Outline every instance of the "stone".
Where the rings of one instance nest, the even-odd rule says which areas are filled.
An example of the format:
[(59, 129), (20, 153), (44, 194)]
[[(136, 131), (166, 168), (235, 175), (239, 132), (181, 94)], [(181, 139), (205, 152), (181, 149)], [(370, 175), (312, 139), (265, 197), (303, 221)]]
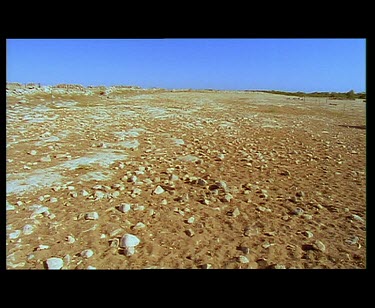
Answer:
[(37, 206), (32, 209), (36, 209), (34, 211), (30, 216), (31, 219), (33, 219), (37, 216), (41, 214), (48, 213), (49, 213), (49, 208), (44, 206), (39, 205), (35, 205)]
[(191, 224), (194, 223), (195, 219), (195, 217), (193, 216), (191, 217), (187, 220), (187, 223)]
[(127, 203), (123, 203), (119, 206), (119, 210), (123, 213), (126, 213), (130, 211), (131, 209), (131, 204)]
[(31, 155), (36, 155), (37, 153), (37, 151), (35, 150), (31, 150), (31, 151), (27, 153)]
[(32, 225), (28, 224), (26, 224), (23, 228), (23, 232), (25, 235), (29, 235), (33, 233), (34, 231), (34, 227)]
[(291, 175), (289, 171), (287, 170), (285, 170), (281, 172), (280, 175), (286, 176), (290, 176)]
[(125, 247), (123, 251), (124, 255), (127, 256), (131, 256), (135, 254), (135, 247), (133, 246), (128, 246), (130, 247)]
[(359, 216), (355, 214), (352, 214), (353, 219), (358, 220), (356, 221), (364, 222), (364, 219)]
[(189, 229), (185, 231), (186, 234), (191, 237), (194, 236), (195, 233), (194, 232), (192, 229)]
[(47, 155), (47, 156), (40, 158), (40, 162), (50, 162), (51, 160), (51, 159), (50, 155)]
[(173, 174), (171, 174), (169, 178), (170, 181), (175, 181), (179, 180), (179, 177), (177, 175)]
[(52, 197), (51, 199), (50, 197), (50, 202), (53, 203), (54, 203), (58, 201), (58, 199), (54, 197)]
[(205, 180), (203, 179), (198, 179), (197, 182), (198, 185), (201, 186), (205, 186), (209, 183)]
[(39, 245), (36, 249), (37, 251), (44, 250), (48, 249), (50, 247), (47, 245), (41, 245), (43, 244)]
[(240, 214), (240, 212), (237, 206), (232, 213), (232, 216), (235, 217), (239, 216)]
[(245, 256), (241, 256), (239, 257), (238, 258), (238, 262), (245, 264), (250, 262), (248, 258)]
[(359, 237), (355, 236), (353, 236), (349, 239), (348, 239), (344, 241), (350, 245), (356, 245), (359, 241)]
[(15, 210), (15, 206), (10, 204), (7, 200), (6, 205), (6, 209), (7, 211), (14, 210)]
[(132, 227), (132, 229), (137, 230), (147, 227), (146, 226), (144, 223), (140, 222), (137, 223), (137, 224)]
[(302, 234), (306, 236), (308, 238), (312, 238), (313, 237), (313, 233), (309, 231), (303, 231)]
[(222, 200), (224, 202), (230, 202), (233, 198), (234, 197), (230, 194), (229, 193), (225, 194)]
[(50, 270), (58, 270), (62, 268), (64, 264), (64, 263), (63, 259), (54, 257), (47, 259), (46, 262), (47, 268)]
[(207, 263), (200, 266), (202, 267), (200, 268), (205, 269), (209, 269), (213, 266), (211, 264)]
[(318, 250), (322, 252), (325, 252), (326, 248), (324, 244), (320, 241), (319, 240), (315, 241), (313, 245), (314, 249)]
[(21, 234), (21, 230), (15, 230), (15, 231), (9, 234), (9, 239), (17, 239), (20, 235)]
[(134, 235), (130, 234), (126, 234), (121, 238), (120, 243), (120, 247), (124, 248), (127, 247), (133, 247), (137, 246), (140, 242), (139, 238)]
[(297, 215), (298, 215), (298, 216), (303, 214), (304, 212), (304, 210), (298, 207), (294, 208), (296, 209), (291, 210), (290, 214)]
[(85, 258), (89, 258), (93, 256), (94, 254), (94, 252), (90, 249), (87, 249), (83, 250), (80, 254), (81, 256)]
[(96, 270), (97, 268), (90, 265), (85, 269), (90, 270)]
[(66, 241), (71, 244), (75, 242), (76, 241), (74, 237), (69, 235), (69, 236), (66, 237)]
[(164, 193), (165, 191), (161, 186), (157, 186), (155, 190), (154, 189), (153, 193), (158, 195)]
[(87, 220), (96, 220), (100, 217), (99, 216), (97, 212), (89, 212), (85, 214), (84, 218)]

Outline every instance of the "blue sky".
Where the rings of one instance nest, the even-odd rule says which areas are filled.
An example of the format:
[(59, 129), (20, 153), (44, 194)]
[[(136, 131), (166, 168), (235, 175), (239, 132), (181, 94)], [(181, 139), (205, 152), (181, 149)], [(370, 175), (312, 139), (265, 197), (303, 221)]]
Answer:
[(318, 91), (329, 91), (346, 92), (352, 89), (356, 92), (366, 91), (366, 39), (328, 39), (323, 39), (7, 39), (7, 82), (36, 82), (45, 85), (54, 85), (60, 83), (72, 83), (84, 85), (134, 85), (147, 88), (160, 87), (169, 89), (176, 88), (244, 90), (275, 90), (311, 92)]

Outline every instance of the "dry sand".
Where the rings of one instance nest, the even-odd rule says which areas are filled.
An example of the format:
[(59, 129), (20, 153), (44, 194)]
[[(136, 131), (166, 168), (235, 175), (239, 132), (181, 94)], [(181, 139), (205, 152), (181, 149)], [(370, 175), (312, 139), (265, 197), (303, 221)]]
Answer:
[[(361, 101), (334, 101), (310, 98), (305, 101), (286, 96), (254, 92), (176, 91), (117, 90), (106, 96), (95, 92), (88, 95), (74, 93), (56, 94), (52, 101), (49, 95), (34, 93), (7, 96), (6, 122), (6, 171), (7, 175), (6, 252), (8, 269), (46, 269), (46, 259), (55, 257), (64, 259), (63, 269), (145, 269), (149, 268), (198, 269), (252, 269), (275, 268), (300, 269), (366, 268), (366, 132), (365, 103)], [(141, 239), (133, 255), (127, 257), (117, 243), (127, 232)], [(86, 220), (84, 214), (96, 211), (98, 220)], [(80, 254), (84, 249), (92, 249), (93, 255), (87, 259)], [(124, 214), (118, 208), (125, 203), (130, 204), (130, 210)], [(34, 212), (43, 207), (49, 208), (43, 215)], [(158, 185), (165, 191), (160, 194), (153, 194)]]

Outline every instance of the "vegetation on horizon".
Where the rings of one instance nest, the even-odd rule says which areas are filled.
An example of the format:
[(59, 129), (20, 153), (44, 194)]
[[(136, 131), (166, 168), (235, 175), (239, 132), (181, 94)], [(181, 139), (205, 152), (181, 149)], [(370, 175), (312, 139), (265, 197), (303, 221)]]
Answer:
[(331, 99), (343, 100), (348, 99), (366, 99), (366, 92), (356, 93), (352, 90), (351, 90), (347, 92), (313, 92), (309, 93), (301, 92), (292, 92), (273, 90), (261, 90), (258, 92), (260, 92), (285, 95), (303, 97), (325, 97)]

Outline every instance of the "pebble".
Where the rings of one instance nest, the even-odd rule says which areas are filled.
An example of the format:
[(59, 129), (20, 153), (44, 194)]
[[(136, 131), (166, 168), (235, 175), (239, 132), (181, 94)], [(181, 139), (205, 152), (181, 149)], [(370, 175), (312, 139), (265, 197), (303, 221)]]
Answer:
[(87, 270), (96, 270), (96, 267), (94, 267), (89, 265), (87, 268)]
[(144, 223), (140, 222), (139, 222), (134, 226), (133, 225), (132, 229), (137, 230), (147, 227), (146, 226)]
[(203, 179), (198, 179), (197, 182), (198, 185), (201, 186), (205, 186), (209, 183), (205, 180)]
[(94, 254), (94, 252), (90, 249), (87, 249), (83, 250), (80, 254), (81, 256), (85, 258), (89, 258), (93, 256)]
[(322, 252), (324, 252), (326, 249), (325, 245), (320, 241), (318, 240), (314, 242), (314, 248)]
[(136, 211), (143, 211), (145, 208), (145, 206), (141, 205), (136, 205), (134, 209)]
[(130, 247), (125, 247), (123, 252), (125, 256), (129, 256), (134, 255), (135, 251), (135, 247), (133, 246), (128, 246)]
[(49, 246), (47, 245), (40, 245), (35, 249), (39, 251), (41, 250), (45, 250), (49, 248)]
[(53, 203), (54, 203), (58, 201), (58, 199), (54, 197), (52, 197), (51, 199), (50, 197), (50, 202)]
[(64, 264), (63, 259), (54, 257), (47, 259), (46, 263), (49, 270), (58, 270), (62, 268)]
[(115, 248), (117, 248), (119, 245), (119, 240), (120, 239), (116, 238), (112, 240), (111, 241), (110, 247)]
[(32, 225), (28, 224), (26, 224), (23, 228), (23, 232), (25, 235), (29, 235), (33, 233), (34, 231), (34, 227)]
[(19, 237), (21, 233), (21, 230), (15, 230), (15, 231), (9, 234), (9, 238), (11, 239), (15, 239)]
[(50, 162), (51, 160), (51, 159), (50, 155), (48, 155), (39, 159), (41, 160), (39, 161), (44, 162)]
[(177, 175), (173, 174), (171, 176), (170, 174), (169, 180), (171, 181), (175, 181), (179, 180), (179, 177)]
[(31, 150), (31, 151), (27, 153), (31, 155), (36, 155), (37, 153), (38, 152), (34, 150)]
[(165, 191), (161, 186), (157, 186), (153, 193), (158, 195), (164, 193)]
[(235, 217), (239, 216), (240, 214), (240, 212), (237, 206), (232, 213), (232, 216)]
[(22, 201), (18, 201), (15, 203), (19, 206), (23, 205), (23, 202)]
[(290, 176), (291, 175), (289, 171), (287, 170), (282, 171), (280, 174), (286, 176)]
[(75, 242), (76, 241), (74, 237), (69, 235), (69, 236), (66, 237), (66, 241), (71, 244)]
[(352, 214), (353, 219), (357, 220), (358, 221), (364, 222), (363, 218), (362, 218), (359, 216), (355, 214)]
[(298, 207), (294, 209), (291, 211), (291, 214), (298, 215), (302, 215), (304, 212), (304, 210)]
[(126, 213), (130, 211), (131, 209), (131, 204), (126, 203), (122, 203), (119, 207), (119, 210), (124, 213)]
[(187, 220), (187, 223), (191, 224), (194, 223), (195, 219), (195, 217), (193, 216), (191, 217)]
[(225, 202), (230, 202), (233, 198), (233, 196), (232, 195), (228, 193), (229, 194), (226, 194), (224, 195), (223, 200)]
[(139, 238), (134, 235), (130, 234), (125, 234), (121, 239), (120, 243), (120, 247), (124, 248), (127, 247), (133, 247), (137, 246), (140, 242)]
[(207, 263), (200, 266), (202, 267), (200, 268), (205, 269), (209, 269), (213, 266), (211, 264)]
[(137, 180), (137, 176), (134, 175), (130, 176), (127, 180), (128, 182), (135, 183)]
[(302, 234), (306, 236), (308, 238), (312, 238), (313, 237), (313, 233), (309, 231), (303, 231)]
[(355, 236), (354, 236), (349, 239), (345, 240), (345, 242), (351, 245), (354, 245), (358, 243), (359, 241), (359, 237)]
[(7, 211), (11, 210), (15, 210), (15, 206), (10, 204), (7, 200), (6, 205), (6, 209)]
[(244, 263), (249, 263), (250, 262), (248, 258), (245, 256), (240, 256), (239, 258), (238, 256), (238, 261), (241, 263), (246, 264)]
[(86, 213), (84, 217), (87, 220), (96, 220), (100, 217), (99, 216), (97, 212), (88, 212), (90, 213)]
[(189, 229), (185, 231), (186, 234), (191, 237), (194, 236), (195, 233), (194, 232), (192, 229)]

